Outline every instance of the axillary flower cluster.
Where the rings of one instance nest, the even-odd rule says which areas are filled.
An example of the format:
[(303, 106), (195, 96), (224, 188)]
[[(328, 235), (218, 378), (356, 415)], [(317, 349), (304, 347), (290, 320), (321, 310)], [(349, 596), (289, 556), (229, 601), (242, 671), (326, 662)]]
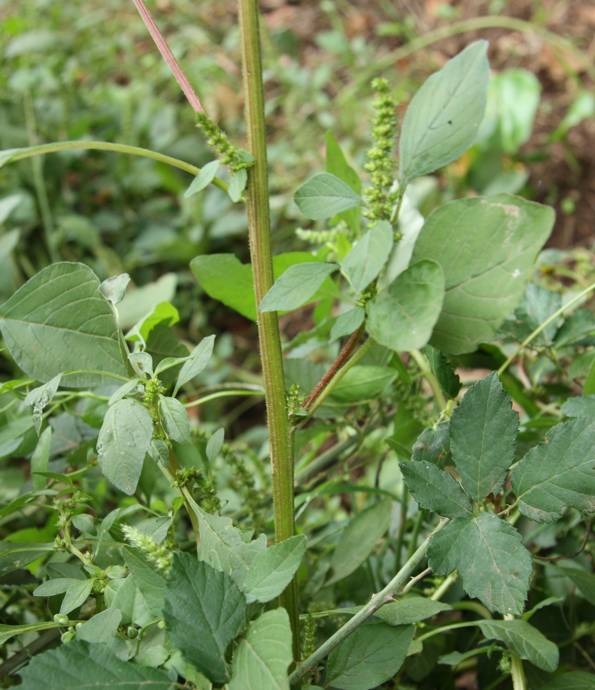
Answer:
[(206, 137), (207, 143), (216, 154), (222, 164), (226, 165), (231, 171), (236, 173), (253, 165), (254, 159), (250, 153), (242, 149), (235, 146), (221, 127), (220, 127), (203, 112), (197, 112), (197, 125)]

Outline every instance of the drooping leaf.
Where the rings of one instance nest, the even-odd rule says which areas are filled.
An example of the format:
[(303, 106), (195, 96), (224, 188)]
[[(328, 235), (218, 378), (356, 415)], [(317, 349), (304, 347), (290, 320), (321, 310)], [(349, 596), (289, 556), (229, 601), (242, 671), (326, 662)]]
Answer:
[(507, 471), (513, 461), (518, 425), (518, 414), (512, 410), (511, 399), (504, 391), (495, 372), (476, 383), (468, 390), (461, 403), (452, 416), (450, 424), (450, 448), (454, 462), (461, 476), (461, 482), (465, 490), (473, 499), (480, 500), (489, 494), (499, 491)]
[(508, 614), (521, 614), (527, 594), (532, 567), (530, 552), (523, 546), (521, 537), (515, 528), (491, 513), (484, 512), (475, 517), (455, 519), (434, 535), (428, 551), (428, 563), (436, 574), (446, 575), (457, 568), (461, 576), (463, 587), (469, 596), (479, 598), (490, 610)]
[(515, 467), (512, 472), (512, 484), (513, 490), (519, 501), (519, 508), (523, 514), (538, 522), (546, 522), (558, 519), (569, 507), (586, 512), (595, 511), (595, 418), (577, 418), (554, 427), (548, 434), (544, 443), (531, 449)]
[(228, 670), (225, 655), (229, 643), (238, 635), (245, 623), (246, 611), (246, 601), (240, 590), (229, 576), (186, 553), (175, 553), (165, 596), (164, 617), (174, 645), (204, 674), (213, 682), (222, 683), (228, 681)]
[(231, 200), (235, 203), (239, 202), (246, 187), (248, 176), (247, 170), (244, 168), (240, 168), (240, 169), (232, 173), (229, 181), (228, 194)]
[(414, 96), (406, 111), (400, 136), (400, 177), (403, 185), (416, 177), (427, 174), (455, 160), (473, 143), (484, 115), (489, 77), (489, 65), (487, 57), (488, 42), (482, 40), (473, 43), (452, 59), (440, 70), (428, 78)]
[(414, 630), (414, 626), (394, 626), (383, 623), (375, 623), (361, 626), (344, 640), (329, 656), (325, 679), (328, 686), (342, 690), (369, 690), (377, 687), (394, 676), (403, 664), (412, 639)]
[(215, 339), (215, 335), (204, 337), (201, 341), (192, 351), (179, 372), (174, 391), (174, 397), (180, 388), (200, 374), (206, 367), (212, 355)]
[(125, 376), (127, 371), (118, 335), (118, 329), (111, 306), (101, 293), (99, 280), (92, 270), (80, 263), (61, 262), (45, 267), (21, 287), (0, 307), (0, 328), (7, 348), (20, 368), (31, 378), (45, 382), (60, 374), (70, 371), (84, 371), (96, 373), (77, 373), (62, 377), (62, 384), (78, 388), (94, 386), (114, 380), (108, 375)]
[(362, 292), (372, 281), (376, 279), (389, 257), (393, 244), (393, 231), (391, 225), (386, 221), (379, 221), (354, 244), (352, 249), (341, 263), (341, 270), (356, 293)]
[(174, 686), (174, 682), (165, 671), (141, 666), (132, 662), (121, 661), (105, 644), (91, 644), (81, 641), (75, 641), (35, 656), (20, 673), (22, 680), (22, 690), (80, 690), (88, 687), (92, 678), (92, 690), (105, 690), (139, 688), (146, 690), (171, 690)]
[(302, 535), (297, 535), (270, 547), (258, 558), (254, 559), (242, 584), (242, 589), (246, 595), (248, 603), (255, 601), (266, 603), (282, 593), (292, 579), (300, 564), (306, 549), (306, 538)]
[(414, 624), (433, 617), (440, 613), (451, 610), (451, 606), (442, 602), (433, 600), (419, 595), (410, 595), (396, 601), (383, 605), (374, 615), (379, 618), (391, 625), (403, 625)]
[(305, 182), (296, 192), (294, 198), (297, 205), (304, 216), (313, 220), (321, 220), (332, 217), (342, 212), (359, 206), (361, 202), (360, 198), (351, 187), (334, 175), (329, 173), (318, 173)]
[(232, 676), (228, 686), (229, 690), (289, 690), (288, 668), (293, 659), (292, 650), (292, 637), (287, 612), (282, 607), (264, 613), (251, 624), (245, 637), (240, 642), (234, 654), (232, 662)]
[(93, 586), (93, 581), (90, 579), (84, 579), (82, 580), (75, 580), (70, 584), (66, 590), (65, 595), (62, 601), (60, 609), (60, 614), (68, 614), (78, 608), (87, 600), (91, 593)]
[(123, 399), (109, 407), (104, 418), (97, 440), (97, 449), (99, 464), (104, 475), (114, 486), (130, 496), (135, 492), (142, 469), (145, 456), (149, 450), (153, 432), (153, 423), (149, 412), (139, 403), (131, 399)]
[(471, 514), (471, 502), (465, 494), (456, 480), (447, 472), (438, 468), (435, 464), (425, 461), (400, 462), (400, 467), (404, 477), (407, 487), (419, 505), (443, 516), (452, 518), (465, 516)]
[(506, 316), (512, 312), (522, 295), (536, 256), (550, 234), (554, 219), (553, 209), (506, 194), (501, 194), (490, 197), (462, 199), (450, 202), (439, 208), (428, 217), (416, 242), (412, 261), (430, 259), (439, 263), (444, 271), (446, 290), (443, 307), (430, 343), (445, 353), (459, 354), (473, 351), (479, 343), (490, 340)]
[(559, 660), (558, 646), (546, 638), (540, 631), (525, 620), (516, 619), (514, 620), (483, 620), (479, 622), (479, 626), (484, 636), (488, 639), (496, 639), (504, 643), (522, 659), (529, 661), (539, 668), (550, 673), (556, 670)]
[(427, 343), (441, 311), (444, 292), (444, 277), (442, 269), (437, 262), (423, 260), (413, 264), (400, 274), (388, 288), (382, 291), (367, 304), (368, 318), (366, 328), (371, 337), (380, 344), (399, 352), (418, 349)]
[(356, 515), (343, 532), (331, 559), (332, 575), (330, 582), (336, 582), (346, 577), (357, 569), (371, 553), (377, 542), (385, 533), (388, 529), (392, 510), (392, 500), (384, 499)]
[(283, 273), (261, 300), (260, 307), (260, 312), (281, 311), (288, 311), (298, 308), (310, 300), (324, 283), (325, 279), (337, 269), (337, 265), (332, 263), (309, 262), (297, 264), (290, 267)]

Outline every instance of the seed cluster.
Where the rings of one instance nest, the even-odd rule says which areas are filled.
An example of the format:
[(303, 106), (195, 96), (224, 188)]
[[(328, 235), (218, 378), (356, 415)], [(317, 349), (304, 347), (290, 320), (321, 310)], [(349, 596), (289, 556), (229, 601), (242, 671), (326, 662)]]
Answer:
[(173, 559), (173, 555), (170, 549), (163, 545), (157, 544), (153, 539), (136, 528), (128, 525), (122, 527), (125, 537), (130, 544), (142, 551), (153, 564), (161, 571), (167, 573), (170, 569)]
[(253, 157), (247, 152), (234, 146), (225, 132), (203, 112), (197, 113), (197, 126), (201, 129), (205, 136), (208, 144), (216, 153), (221, 162), (234, 172), (250, 167), (254, 161)]

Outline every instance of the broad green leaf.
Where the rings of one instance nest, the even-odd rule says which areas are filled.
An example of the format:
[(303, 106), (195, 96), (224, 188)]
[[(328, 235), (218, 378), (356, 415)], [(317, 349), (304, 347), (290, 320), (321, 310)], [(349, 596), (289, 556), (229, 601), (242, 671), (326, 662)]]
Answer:
[(52, 427), (48, 426), (42, 433), (35, 449), (31, 457), (31, 480), (34, 491), (40, 491), (46, 486), (47, 478), (37, 473), (47, 472), (48, 468), (53, 432)]
[(143, 466), (145, 456), (149, 450), (153, 432), (153, 423), (149, 412), (139, 403), (131, 399), (122, 399), (107, 409), (97, 440), (97, 451), (99, 463), (103, 473), (114, 486), (130, 496), (135, 492)]
[(201, 341), (192, 351), (184, 363), (178, 375), (174, 392), (174, 397), (183, 385), (189, 382), (201, 373), (206, 367), (212, 355), (215, 341), (215, 335), (204, 337)]
[(595, 395), (587, 395), (583, 396), (570, 398), (562, 405), (561, 409), (562, 413), (568, 417), (583, 418), (588, 418), (595, 419)]
[(106, 690), (140, 688), (144, 690), (171, 690), (175, 684), (165, 671), (141, 666), (130, 661), (126, 662), (119, 659), (105, 644), (91, 644), (81, 641), (75, 641), (35, 656), (23, 670), (19, 671), (22, 679), (21, 690), (80, 690), (91, 687), (95, 690)]
[(373, 365), (357, 365), (348, 370), (333, 390), (331, 396), (332, 401), (344, 404), (348, 404), (377, 398), (396, 377), (396, 371), (388, 367)]
[(20, 368), (31, 378), (45, 382), (64, 372), (85, 370), (96, 373), (77, 373), (61, 378), (64, 385), (80, 388), (94, 386), (114, 381), (109, 375), (125, 376), (127, 370), (118, 334), (118, 329), (112, 307), (99, 291), (100, 283), (93, 271), (83, 264), (63, 262), (48, 266), (34, 276), (15, 292), (0, 308), (0, 328), (7, 348)]
[(33, 591), (33, 595), (47, 597), (65, 593), (71, 585), (81, 582), (83, 583), (87, 581), (73, 578), (56, 578), (54, 579), (48, 580), (40, 585)]
[(156, 617), (161, 617), (165, 595), (166, 581), (162, 574), (141, 557), (139, 553), (134, 550), (126, 547), (123, 551), (124, 560), (133, 579), (136, 586), (145, 599), (148, 608), (151, 614)]
[(249, 603), (256, 601), (265, 603), (270, 601), (283, 592), (292, 579), (300, 564), (306, 550), (306, 538), (301, 535), (297, 535), (268, 548), (263, 555), (253, 561), (241, 586)]
[(203, 166), (198, 174), (184, 193), (184, 197), (188, 198), (201, 191), (209, 185), (215, 177), (219, 168), (220, 164), (218, 160), (213, 160)]
[(326, 278), (338, 268), (336, 264), (330, 263), (311, 262), (292, 265), (285, 271), (264, 296), (259, 307), (261, 312), (280, 311), (288, 311), (298, 308), (310, 300), (323, 284)]
[(250, 624), (245, 638), (241, 640), (234, 654), (232, 662), (232, 675), (228, 686), (229, 690), (289, 690), (288, 668), (293, 659), (292, 650), (292, 637), (287, 612), (282, 607), (264, 613)]
[(459, 354), (473, 351), (479, 343), (490, 340), (506, 316), (511, 313), (523, 295), (526, 283), (532, 272), (535, 257), (549, 236), (554, 220), (553, 209), (506, 194), (501, 194), (490, 197), (467, 198), (450, 202), (439, 208), (428, 217), (416, 242), (412, 261), (430, 259), (439, 263), (444, 271), (446, 290), (442, 311), (434, 330), (431, 343), (444, 353)]
[(539, 690), (595, 690), (595, 674), (581, 671), (575, 671), (573, 672), (563, 673), (559, 675), (539, 688)]
[[(191, 268), (197, 282), (208, 295), (233, 309), (252, 321), (256, 321), (256, 312), (251, 264), (242, 264), (233, 254), (213, 254), (195, 257), (191, 262)], [(289, 252), (273, 257), (273, 267), (275, 279), (279, 278), (285, 270), (291, 266), (299, 263), (316, 261), (315, 257), (307, 252)], [(326, 281), (320, 292), (320, 297), (335, 295), (335, 290), (332, 282)]]
[(496, 639), (504, 643), (522, 659), (526, 660), (545, 671), (552, 672), (558, 667), (559, 657), (558, 647), (544, 636), (539, 630), (524, 620), (483, 620), (479, 622), (479, 626), (484, 636), (488, 639)]
[(121, 611), (112, 608), (108, 608), (96, 614), (77, 628), (76, 634), (78, 639), (91, 643), (107, 643), (114, 639), (121, 621), (122, 617)]
[(548, 522), (559, 518), (569, 508), (587, 512), (595, 511), (595, 418), (579, 418), (555, 426), (547, 435), (544, 443), (531, 449), (515, 467), (512, 472), (512, 486), (519, 502), (520, 511), (533, 520), (540, 522)]
[(442, 269), (436, 261), (422, 260), (413, 264), (399, 275), (388, 288), (382, 291), (367, 304), (368, 318), (366, 328), (371, 337), (380, 344), (398, 352), (418, 349), (427, 343), (441, 311), (444, 294), (444, 277)]
[(185, 443), (191, 441), (191, 430), (190, 423), (186, 409), (182, 403), (175, 398), (171, 397), (159, 396), (159, 408), (162, 421), (166, 432), (170, 439), (178, 443)]
[(372, 552), (380, 538), (385, 534), (389, 527), (392, 510), (392, 501), (388, 499), (383, 499), (356, 515), (344, 530), (331, 558), (332, 574), (329, 584), (336, 582), (348, 576), (360, 566)]
[(463, 587), (469, 596), (479, 598), (490, 610), (508, 614), (521, 614), (527, 594), (532, 568), (531, 556), (522, 543), (521, 537), (515, 528), (491, 513), (483, 512), (476, 517), (455, 519), (433, 536), (428, 553), (428, 563), (436, 574), (445, 575), (456, 569), (461, 575)]
[(17, 625), (0, 624), (0, 645), (4, 645), (11, 639), (16, 636), (24, 634), (33, 633), (55, 628), (60, 627), (60, 624), (50, 621), (41, 621), (43, 622)]
[(471, 502), (455, 479), (445, 471), (438, 468), (435, 464), (425, 461), (409, 461), (400, 463), (400, 467), (404, 477), (407, 487), (419, 505), (423, 508), (428, 509), (443, 516), (452, 518), (465, 516), (471, 514)]
[(571, 579), (574, 584), (579, 591), (589, 603), (595, 606), (595, 574), (576, 567), (562, 566), (556, 566), (555, 571)]
[(379, 618), (391, 625), (403, 625), (414, 624), (433, 617), (439, 613), (451, 610), (451, 606), (442, 602), (433, 600), (422, 596), (414, 595), (410, 595), (396, 601), (383, 605), (374, 615)]
[(359, 627), (338, 646), (329, 656), (325, 679), (328, 686), (342, 690), (369, 690), (377, 687), (393, 677), (402, 666), (414, 633), (414, 626), (394, 626), (381, 623), (374, 623)]
[(354, 245), (350, 252), (341, 263), (341, 270), (356, 293), (362, 292), (372, 281), (376, 279), (389, 257), (393, 244), (393, 231), (391, 225), (385, 221), (380, 221), (364, 234)]
[(466, 492), (474, 499), (480, 500), (490, 493), (497, 493), (500, 489), (507, 471), (514, 459), (515, 446), (518, 429), (518, 414), (512, 410), (511, 399), (505, 392), (498, 378), (497, 374), (493, 373), (471, 386), (452, 416), (450, 424), (450, 448), (454, 462), (461, 476), (461, 482)]
[[(356, 194), (360, 195), (362, 186), (361, 181), (357, 173), (348, 162), (340, 146), (331, 132), (326, 133), (326, 172), (333, 174), (348, 185)], [(352, 231), (356, 234), (359, 234), (360, 228), (360, 208), (357, 207), (338, 214), (338, 218), (344, 220)]]
[(473, 43), (452, 59), (440, 70), (429, 77), (414, 96), (406, 111), (400, 136), (400, 176), (402, 184), (406, 184), (412, 179), (429, 173), (457, 159), (474, 142), (485, 111), (489, 74), (487, 54), (488, 43), (483, 40)]
[(228, 670), (225, 655), (229, 643), (237, 636), (244, 626), (246, 617), (246, 601), (240, 590), (229, 576), (186, 553), (175, 553), (171, 573), (167, 583), (165, 598), (164, 617), (173, 643), (196, 668), (216, 684), (228, 681)]
[(85, 579), (83, 580), (76, 580), (71, 583), (67, 589), (60, 608), (60, 613), (67, 614), (79, 607), (87, 600), (91, 593), (93, 585), (93, 581), (90, 579)]
[(352, 334), (363, 323), (365, 316), (365, 310), (361, 307), (354, 307), (338, 316), (331, 329), (330, 336), (330, 342), (333, 342), (341, 338)]
[(130, 574), (126, 578), (122, 579), (111, 580), (108, 584), (104, 591), (105, 602), (108, 607), (120, 610), (122, 617), (122, 625), (134, 624), (141, 627), (149, 624), (154, 618), (150, 611), (145, 598), (137, 586), (135, 579)]
[(329, 173), (318, 173), (305, 182), (296, 192), (294, 198), (297, 205), (304, 216), (312, 220), (321, 220), (330, 218), (344, 211), (358, 207), (361, 203), (361, 199), (350, 186), (334, 175)]

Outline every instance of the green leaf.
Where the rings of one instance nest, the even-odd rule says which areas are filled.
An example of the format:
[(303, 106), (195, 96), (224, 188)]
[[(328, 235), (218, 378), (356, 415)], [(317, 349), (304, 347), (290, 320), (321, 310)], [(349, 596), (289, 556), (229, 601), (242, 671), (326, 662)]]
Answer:
[(96, 614), (77, 628), (76, 634), (78, 639), (91, 643), (107, 643), (114, 639), (122, 618), (122, 613), (118, 609), (108, 608)]
[(544, 636), (539, 630), (524, 620), (483, 620), (479, 622), (479, 626), (484, 636), (488, 639), (496, 639), (504, 643), (522, 659), (525, 659), (544, 671), (553, 672), (558, 667), (559, 657), (558, 647)]
[(0, 308), (0, 328), (7, 348), (20, 368), (31, 378), (45, 382), (64, 372), (86, 370), (98, 373), (78, 373), (62, 377), (63, 385), (81, 388), (113, 382), (109, 374), (124, 376), (127, 370), (120, 343), (116, 321), (112, 308), (100, 291), (100, 281), (90, 268), (80, 263), (61, 262), (46, 267), (21, 286)]
[(204, 337), (201, 341), (192, 351), (184, 363), (178, 375), (174, 392), (174, 397), (180, 388), (200, 374), (206, 367), (212, 355), (215, 341), (215, 335)]
[(579, 418), (555, 426), (547, 435), (544, 443), (531, 449), (515, 467), (512, 472), (512, 488), (520, 503), (519, 508), (522, 513), (533, 520), (540, 522), (548, 522), (559, 518), (569, 508), (591, 513), (595, 508), (595, 418)]
[(401, 625), (414, 624), (433, 617), (439, 613), (451, 610), (451, 606), (442, 602), (433, 600), (422, 596), (414, 595), (410, 595), (396, 601), (383, 605), (374, 615), (390, 625)]
[(19, 635), (38, 632), (45, 630), (61, 627), (60, 624), (52, 621), (42, 621), (44, 622), (16, 625), (0, 624), (0, 645), (4, 645), (12, 638)]
[(330, 263), (311, 262), (292, 265), (285, 271), (264, 296), (259, 307), (261, 312), (282, 311), (288, 311), (298, 308), (310, 300), (316, 293), (322, 285), (326, 278), (338, 268), (336, 264)]
[(246, 168), (242, 168), (237, 171), (232, 173), (229, 183), (228, 194), (231, 200), (235, 203), (239, 202), (246, 187), (248, 176)]
[(53, 432), (52, 427), (48, 426), (42, 433), (35, 449), (31, 457), (31, 463), (32, 487), (34, 491), (39, 491), (43, 489), (47, 481), (46, 477), (36, 473), (47, 472), (48, 468)]
[(329, 173), (318, 173), (305, 182), (296, 192), (294, 198), (297, 205), (304, 216), (312, 220), (321, 220), (330, 218), (344, 211), (360, 206), (361, 200), (351, 187), (334, 175)]
[(427, 358), (431, 369), (438, 381), (442, 390), (447, 397), (451, 399), (456, 398), (461, 388), (461, 383), (453, 365), (450, 362), (445, 354), (428, 345), (423, 351)]
[(427, 343), (441, 311), (444, 294), (444, 276), (440, 265), (434, 261), (423, 260), (413, 264), (399, 275), (388, 288), (382, 291), (367, 304), (368, 320), (366, 326), (369, 335), (380, 344), (398, 352), (418, 349)]
[(549, 236), (554, 220), (553, 209), (506, 194), (491, 197), (462, 199), (450, 202), (439, 208), (428, 217), (416, 242), (412, 260), (430, 259), (438, 262), (443, 268), (446, 284), (446, 291), (443, 308), (433, 333), (431, 344), (446, 353), (459, 354), (473, 351), (479, 343), (489, 341), (507, 315), (511, 313), (522, 296), (537, 254)]
[(584, 396), (570, 398), (561, 406), (561, 412), (568, 417), (574, 417), (595, 418), (595, 395)]
[(329, 656), (325, 680), (327, 685), (342, 690), (369, 690), (378, 686), (395, 676), (405, 660), (414, 632), (414, 626), (400, 626), (396, 627), (382, 623), (375, 623), (359, 627), (338, 646)]
[(360, 307), (355, 307), (339, 315), (332, 326), (330, 334), (330, 342), (333, 342), (345, 336), (350, 335), (363, 323), (365, 316), (365, 310)]
[(248, 603), (256, 601), (265, 603), (270, 601), (283, 592), (292, 579), (300, 564), (306, 550), (306, 539), (302, 534), (285, 540), (268, 548), (263, 555), (253, 561), (241, 586), (246, 595)]
[(188, 198), (201, 191), (209, 185), (215, 177), (220, 165), (218, 160), (214, 160), (204, 165), (198, 174), (184, 193), (184, 198)]
[(539, 688), (539, 690), (595, 690), (595, 677), (592, 673), (578, 671), (560, 674)]
[(214, 432), (209, 439), (206, 446), (205, 453), (210, 463), (214, 463), (222, 450), (225, 436), (225, 432), (224, 428), (220, 428)]
[[(356, 194), (360, 195), (362, 186), (361, 181), (357, 173), (349, 164), (340, 146), (331, 132), (326, 133), (326, 172), (333, 174), (348, 185)], [(350, 229), (356, 234), (359, 234), (360, 228), (360, 208), (357, 207), (338, 214), (338, 218), (345, 221)]]
[(240, 590), (229, 576), (186, 553), (176, 553), (166, 588), (164, 616), (173, 643), (197, 669), (215, 683), (225, 683), (229, 678), (225, 655), (228, 645), (239, 633), (245, 624), (246, 612), (246, 601)]
[(53, 399), (59, 388), (62, 377), (62, 374), (59, 374), (46, 383), (29, 391), (22, 405), (31, 406), (37, 434), (39, 434), (42, 426), (43, 411)]
[(185, 443), (191, 441), (191, 430), (190, 423), (186, 409), (180, 401), (172, 397), (167, 397), (159, 395), (159, 409), (165, 430), (170, 439), (178, 443)]
[(450, 452), (449, 429), (449, 422), (441, 422), (434, 427), (430, 427), (424, 430), (415, 441), (412, 448), (412, 458), (415, 462), (424, 460), (435, 464), (438, 466), (443, 466), (449, 463), (451, 456)]
[(446, 575), (457, 568), (461, 576), (463, 587), (469, 596), (479, 598), (490, 610), (508, 614), (521, 614), (527, 594), (532, 568), (531, 555), (523, 545), (520, 534), (510, 525), (491, 513), (483, 512), (476, 517), (455, 519), (433, 537), (428, 552), (428, 563), (437, 575)]
[(131, 399), (122, 399), (107, 409), (97, 440), (97, 451), (99, 463), (103, 473), (114, 486), (130, 496), (135, 492), (143, 466), (144, 458), (150, 447), (153, 431), (153, 423), (149, 412), (139, 403)]
[(136, 586), (144, 598), (148, 608), (151, 614), (156, 617), (161, 617), (164, 602), (166, 582), (164, 577), (151, 565), (141, 557), (140, 553), (126, 547), (123, 551), (124, 560)]
[(388, 499), (383, 499), (356, 515), (344, 530), (331, 558), (332, 576), (328, 584), (336, 582), (346, 577), (356, 570), (366, 559), (374, 549), (379, 539), (385, 534), (389, 527), (392, 510), (392, 501)]
[(341, 270), (356, 293), (362, 292), (372, 281), (376, 279), (389, 257), (393, 244), (393, 231), (391, 225), (386, 221), (380, 221), (371, 229), (366, 232), (354, 245), (350, 252), (341, 263)]
[(83, 580), (75, 580), (68, 586), (61, 604), (60, 611), (61, 614), (68, 614), (82, 605), (90, 595), (93, 587), (93, 580), (89, 579)]
[(555, 566), (555, 572), (570, 578), (578, 590), (589, 603), (595, 606), (595, 575), (592, 573), (576, 567), (562, 566)]
[(468, 390), (459, 406), (452, 415), (450, 426), (450, 448), (454, 462), (461, 476), (461, 482), (465, 490), (472, 498), (479, 500), (491, 493), (497, 493), (500, 489), (507, 471), (514, 459), (515, 446), (518, 429), (518, 414), (512, 410), (511, 399), (505, 392), (495, 372), (476, 383)]
[(488, 43), (483, 40), (473, 43), (447, 63), (443, 68), (428, 78), (414, 96), (406, 111), (400, 136), (400, 176), (402, 184), (406, 184), (412, 179), (429, 173), (457, 159), (474, 142), (485, 111), (489, 74), (487, 54)]
[(443, 516), (452, 518), (465, 516), (471, 514), (471, 503), (456, 480), (445, 471), (440, 469), (433, 463), (424, 461), (400, 462), (400, 467), (404, 477), (407, 487), (419, 505), (423, 508), (431, 510)]
[(331, 399), (337, 403), (348, 404), (377, 398), (396, 377), (396, 372), (388, 367), (373, 365), (357, 365), (348, 370), (332, 391)]
[(25, 668), (19, 672), (22, 679), (21, 690), (80, 690), (91, 687), (95, 690), (112, 690), (116, 688), (142, 688), (142, 690), (171, 690), (174, 686), (174, 681), (170, 679), (165, 671), (144, 667), (129, 661), (121, 661), (105, 644), (89, 644), (82, 641), (74, 641), (35, 656)]
[(40, 596), (47, 597), (65, 593), (71, 585), (81, 582), (83, 583), (87, 581), (74, 578), (56, 578), (44, 582), (35, 589), (33, 593), (34, 596)]
[(232, 664), (232, 676), (228, 686), (229, 690), (289, 690), (288, 668), (293, 659), (292, 650), (292, 637), (287, 612), (282, 607), (264, 613), (251, 623), (245, 638), (241, 640), (234, 654)]

